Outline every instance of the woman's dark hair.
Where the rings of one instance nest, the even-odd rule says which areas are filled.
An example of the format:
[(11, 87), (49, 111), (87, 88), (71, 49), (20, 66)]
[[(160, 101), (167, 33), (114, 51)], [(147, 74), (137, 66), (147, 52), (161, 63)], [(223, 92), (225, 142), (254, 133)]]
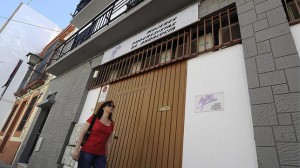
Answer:
[[(102, 103), (98, 110), (96, 114), (96, 115), (99, 120), (102, 116), (104, 112), (103, 108), (107, 106), (108, 105), (112, 105), (110, 104), (114, 105), (114, 102), (112, 101), (104, 101), (106, 102)], [(110, 113), (108, 117), (109, 120), (112, 121), (112, 113)]]

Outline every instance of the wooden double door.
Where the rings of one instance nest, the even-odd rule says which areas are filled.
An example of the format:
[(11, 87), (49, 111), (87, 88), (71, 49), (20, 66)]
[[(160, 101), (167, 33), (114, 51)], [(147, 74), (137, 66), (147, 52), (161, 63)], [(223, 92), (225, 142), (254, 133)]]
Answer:
[(178, 168), (182, 167), (183, 130), (184, 122), (184, 116), (186, 81), (186, 62), (182, 62), (162, 68), (110, 85), (110, 88), (107, 99), (115, 101), (116, 109), (113, 114), (113, 118), (115, 122), (115, 127), (114, 131), (116, 136), (113, 142), (111, 154), (109, 158), (108, 167), (113, 168)]

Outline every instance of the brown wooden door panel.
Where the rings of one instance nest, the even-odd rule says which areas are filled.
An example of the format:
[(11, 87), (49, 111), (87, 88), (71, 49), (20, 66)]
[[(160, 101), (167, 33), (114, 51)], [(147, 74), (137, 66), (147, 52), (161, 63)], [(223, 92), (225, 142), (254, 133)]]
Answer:
[[(117, 107), (113, 115), (115, 122), (115, 132), (118, 139), (114, 139), (111, 153), (108, 164), (108, 168), (154, 168), (181, 167), (182, 159), (183, 133), (184, 109), (185, 103), (186, 62), (176, 64), (134, 77), (111, 85), (107, 100), (113, 100)], [(159, 112), (158, 107), (171, 106), (171, 110), (167, 111)]]
[(26, 100), (22, 100), (24, 101), (22, 102), (20, 107), (19, 107), (17, 112), (14, 117), (13, 115), (12, 121), (9, 122), (11, 122), (7, 129), (7, 130), (3, 139), (0, 146), (0, 154), (4, 148), (4, 147), (9, 140), (9, 139), (12, 135), (12, 132), (16, 126), (17, 123), (26, 105), (27, 101), (27, 98)]

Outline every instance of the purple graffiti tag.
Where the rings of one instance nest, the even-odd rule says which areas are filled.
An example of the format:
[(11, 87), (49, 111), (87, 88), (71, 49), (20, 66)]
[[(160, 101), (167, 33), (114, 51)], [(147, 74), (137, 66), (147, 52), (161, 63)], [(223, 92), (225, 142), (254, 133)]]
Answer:
[(196, 106), (196, 110), (201, 109), (201, 112), (204, 106), (205, 105), (209, 103), (217, 100), (217, 98), (213, 98), (215, 97), (211, 94), (207, 95), (206, 96), (201, 98), (197, 103)]
[(118, 45), (113, 51), (111, 56), (111, 60), (114, 59), (114, 58), (116, 54), (120, 49), (122, 46), (120, 45)]

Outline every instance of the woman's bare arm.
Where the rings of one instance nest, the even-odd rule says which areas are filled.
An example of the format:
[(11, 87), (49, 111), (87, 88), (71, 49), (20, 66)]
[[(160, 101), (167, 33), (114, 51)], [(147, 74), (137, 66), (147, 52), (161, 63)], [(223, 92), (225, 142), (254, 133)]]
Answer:
[(109, 156), (111, 151), (111, 148), (113, 140), (114, 132), (112, 132), (107, 141), (106, 146), (106, 155)]
[(78, 136), (78, 138), (76, 142), (76, 146), (73, 152), (72, 158), (74, 159), (72, 160), (78, 160), (79, 156), (79, 152), (81, 144), (83, 140), (83, 138), (88, 129), (90, 125), (90, 123), (86, 122), (80, 132)]

